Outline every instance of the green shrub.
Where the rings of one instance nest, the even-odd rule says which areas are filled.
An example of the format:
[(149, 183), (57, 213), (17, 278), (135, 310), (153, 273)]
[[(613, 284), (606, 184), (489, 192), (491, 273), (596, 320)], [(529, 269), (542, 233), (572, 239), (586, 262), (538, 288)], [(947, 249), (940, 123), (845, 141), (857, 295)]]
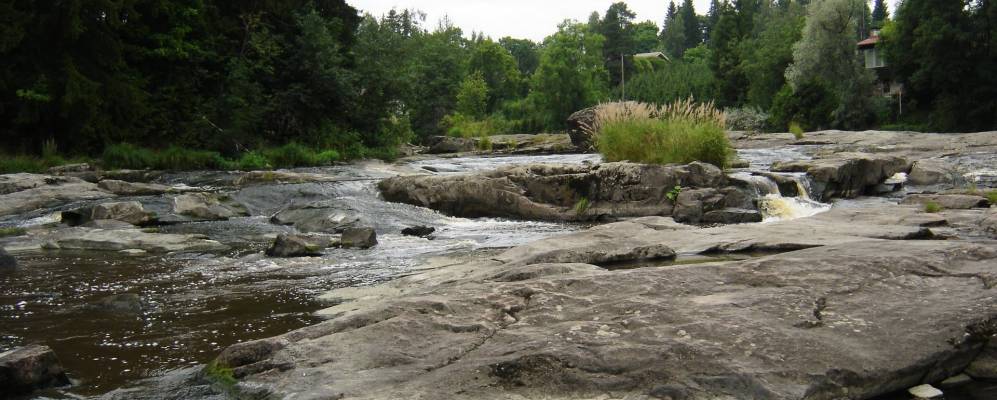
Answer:
[(804, 139), (804, 131), (801, 125), (797, 121), (793, 121), (789, 123), (789, 130), (792, 135), (798, 140)]
[(674, 188), (669, 191), (666, 195), (666, 196), (670, 201), (674, 203), (677, 199), (682, 190), (682, 186), (675, 186)]
[(587, 197), (583, 197), (574, 205), (574, 210), (577, 215), (582, 215), (586, 213), (590, 207), (590, 203)]
[(4, 237), (21, 236), (26, 234), (26, 230), (22, 228), (16, 227), (0, 227), (0, 237)]
[(316, 154), (314, 159), (315, 163), (314, 165), (330, 165), (336, 161), (340, 160), (340, 154), (335, 150), (327, 150)]
[(476, 146), (479, 151), (492, 151), (493, 145), (489, 136), (483, 136), (476, 142)]
[(831, 126), (833, 114), (839, 103), (838, 98), (822, 83), (814, 79), (801, 85), (795, 90), (787, 84), (778, 92), (773, 100), (773, 104), (770, 110), (771, 119), (770, 124), (773, 129), (782, 129), (792, 122), (798, 122), (804, 129), (817, 130)]
[(661, 107), (637, 103), (621, 103), (599, 107), (593, 126), (586, 128), (595, 139), (596, 147), (608, 162), (628, 160), (634, 162), (661, 164), (701, 161), (724, 168), (731, 154), (731, 147), (724, 129), (724, 116), (710, 104), (697, 105), (688, 100)]
[(26, 172), (39, 173), (44, 172), (47, 168), (44, 161), (35, 157), (22, 155), (12, 156), (0, 155), (0, 173), (11, 173)]
[(269, 159), (272, 166), (276, 168), (288, 168), (306, 166), (311, 166), (316, 164), (314, 151), (302, 145), (293, 142), (279, 147), (264, 150), (264, 155)]
[(156, 155), (153, 151), (126, 143), (121, 143), (112, 145), (106, 147), (101, 158), (105, 168), (114, 169), (140, 169), (151, 168), (156, 162)]
[(489, 116), (484, 119), (480, 120), (458, 113), (445, 116), (441, 121), (441, 125), (450, 137), (475, 138), (512, 133), (515, 126), (503, 117), (498, 115)]
[(929, 201), (924, 204), (924, 211), (927, 213), (937, 213), (941, 211), (942, 211), (942, 207), (937, 203), (932, 201)]
[(992, 205), (997, 205), (997, 190), (989, 190), (991, 191), (987, 191), (984, 195)]
[(217, 152), (202, 150), (194, 150), (172, 146), (163, 151), (156, 153), (155, 160), (153, 167), (157, 169), (168, 170), (223, 170), (234, 169), (235, 165), (231, 161), (227, 160)]
[(256, 151), (252, 151), (242, 154), (242, 155), (237, 162), (239, 170), (246, 171), (266, 170), (271, 168), (269, 160), (262, 154)]
[(766, 130), (770, 115), (758, 109), (751, 107), (743, 107), (739, 108), (734, 108), (725, 110), (725, 121), (727, 129), (743, 131), (747, 131), (760, 132)]

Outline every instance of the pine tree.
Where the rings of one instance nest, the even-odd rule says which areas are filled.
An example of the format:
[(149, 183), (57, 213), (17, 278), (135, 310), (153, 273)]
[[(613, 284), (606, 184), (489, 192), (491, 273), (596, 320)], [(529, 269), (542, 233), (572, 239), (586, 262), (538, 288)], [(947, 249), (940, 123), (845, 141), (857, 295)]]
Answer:
[(704, 40), (709, 43), (712, 32), (720, 17), (721, 3), (717, 0), (711, 0), (710, 8), (707, 14), (706, 19), (706, 23), (704, 27)]
[(679, 11), (682, 15), (683, 31), (685, 39), (682, 53), (687, 49), (695, 47), (702, 41), (702, 32), (700, 28), (699, 21), (696, 15), (692, 1), (693, 0), (685, 0)]
[(874, 5), (872, 13), (872, 28), (881, 28), (889, 17), (889, 13), (884, 0), (874, 0)]

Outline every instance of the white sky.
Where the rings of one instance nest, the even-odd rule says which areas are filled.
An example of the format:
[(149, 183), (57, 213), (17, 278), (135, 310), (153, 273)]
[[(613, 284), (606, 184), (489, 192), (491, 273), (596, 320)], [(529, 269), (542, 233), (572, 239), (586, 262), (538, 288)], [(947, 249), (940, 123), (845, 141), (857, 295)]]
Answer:
[[(481, 32), (495, 39), (507, 36), (518, 38), (528, 38), (538, 42), (556, 31), (557, 24), (566, 19), (574, 19), (585, 22), (593, 11), (599, 11), (600, 15), (613, 3), (620, 0), (347, 0), (348, 3), (360, 10), (378, 16), (384, 15), (393, 8), (402, 9), (419, 9), (427, 14), (426, 28), (433, 28), (441, 17), (446, 15), (469, 36), (472, 31)], [(627, 4), (637, 15), (636, 21), (651, 20), (661, 26), (669, 0), (627, 0)], [(693, 0), (697, 14), (706, 14), (709, 8), (710, 0)], [(896, 0), (889, 0), (891, 6)], [(676, 0), (677, 5), (682, 1)]]

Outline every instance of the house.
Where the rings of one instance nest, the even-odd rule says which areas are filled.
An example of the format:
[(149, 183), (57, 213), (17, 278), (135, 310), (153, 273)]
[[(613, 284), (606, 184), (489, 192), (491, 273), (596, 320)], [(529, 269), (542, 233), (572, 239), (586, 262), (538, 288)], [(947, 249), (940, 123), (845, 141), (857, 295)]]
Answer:
[(894, 81), (892, 72), (886, 62), (884, 53), (879, 44), (881, 40), (879, 29), (873, 29), (869, 37), (857, 43), (858, 51), (864, 60), (865, 68), (873, 71), (877, 79), (877, 91), (880, 95), (887, 96), (899, 96), (902, 92), (902, 85)]
[(657, 59), (665, 61), (670, 61), (670, 59), (667, 55), (662, 52), (651, 52), (647, 53), (640, 53), (633, 55), (634, 59)]

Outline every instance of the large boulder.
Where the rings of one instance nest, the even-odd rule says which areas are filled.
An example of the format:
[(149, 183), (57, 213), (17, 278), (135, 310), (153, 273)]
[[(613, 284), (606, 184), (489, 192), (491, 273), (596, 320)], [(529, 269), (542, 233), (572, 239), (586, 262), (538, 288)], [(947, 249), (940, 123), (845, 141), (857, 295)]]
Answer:
[(944, 209), (961, 209), (984, 208), (990, 206), (989, 200), (981, 196), (971, 195), (945, 194), (914, 194), (908, 196), (901, 201), (901, 204), (912, 205), (925, 205), (930, 203), (934, 203)]
[(302, 235), (280, 234), (266, 252), (266, 255), (272, 257), (298, 257), (317, 256), (321, 255), (323, 250), (331, 245), (331, 240), (323, 236), (309, 235)]
[(7, 251), (0, 246), (0, 272), (11, 272), (17, 269), (18, 266), (17, 261), (13, 256), (6, 252)]
[(115, 220), (135, 225), (140, 225), (148, 222), (152, 219), (150, 213), (146, 212), (141, 203), (134, 201), (120, 202), (103, 203), (96, 205), (92, 208), (91, 220)]
[(720, 169), (708, 164), (696, 162), (686, 165), (649, 165), (623, 162), (594, 165), (561, 165), (541, 164), (503, 167), (494, 171), (465, 175), (427, 176), (404, 176), (391, 178), (381, 181), (378, 186), (386, 200), (422, 206), (460, 217), (498, 217), (563, 221), (658, 215), (672, 215), (676, 193), (711, 188), (721, 196), (716, 204), (732, 207), (752, 207), (751, 201), (744, 202), (744, 193), (728, 187), (726, 178)]
[(58, 249), (69, 250), (108, 251), (139, 250), (155, 253), (184, 252), (204, 252), (225, 251), (228, 247), (203, 235), (189, 234), (176, 234), (154, 233), (136, 229), (117, 229), (109, 230), (74, 227), (59, 230), (31, 237), (18, 244), (19, 246), (28, 247), (36, 246), (41, 248), (54, 250)]
[(0, 353), (0, 394), (5, 398), (10, 395), (29, 393), (34, 390), (52, 387), (63, 386), (71, 384), (55, 353), (48, 346), (32, 345), (12, 349), (4, 353)]
[(174, 199), (174, 213), (202, 220), (224, 220), (235, 217), (249, 215), (247, 209), (242, 205), (228, 196), (220, 194), (200, 192), (201, 193), (190, 193), (177, 196)]
[(271, 217), (271, 222), (275, 224), (293, 226), (301, 232), (314, 232), (337, 233), (351, 227), (369, 224), (369, 221), (358, 212), (336, 199), (313, 202), (298, 206), (292, 206), (278, 212)]
[(473, 139), (445, 136), (434, 136), (427, 139), (427, 143), (429, 147), (427, 153), (432, 154), (437, 154), (458, 153), (474, 151), (477, 148), (476, 143)]
[(593, 106), (576, 112), (570, 115), (567, 120), (568, 132), (571, 142), (578, 150), (585, 152), (595, 152), (593, 140), (587, 129), (595, 122), (596, 112), (598, 106)]
[(135, 196), (158, 195), (166, 193), (170, 191), (170, 187), (163, 185), (147, 183), (141, 183), (129, 182), (118, 180), (105, 179), (98, 182), (98, 187), (104, 190), (120, 196)]
[(910, 163), (904, 158), (896, 155), (875, 153), (835, 153), (829, 157), (810, 160), (779, 162), (773, 163), (771, 170), (777, 172), (806, 172), (813, 181), (815, 190), (823, 200), (829, 200), (833, 198), (854, 198), (867, 193), (897, 173), (910, 171)]
[[(467, 262), (455, 262), (378, 286), (330, 293), (341, 302), (321, 313), (330, 320), (252, 345), (238, 345), (223, 355), (246, 354), (231, 366), (244, 365), (234, 391), (276, 398), (359, 398), (464, 399), (487, 398), (554, 399), (562, 398), (805, 399), (870, 398), (947, 378), (963, 371), (993, 334), (997, 308), (992, 287), (997, 252), (991, 244), (962, 241), (904, 240), (926, 222), (910, 207), (886, 206), (881, 210), (838, 210), (805, 220), (701, 229), (678, 225), (666, 218), (650, 217), (601, 226)], [(782, 253), (733, 261), (614, 270), (566, 261), (593, 260), (605, 250), (633, 258), (654, 249), (711, 254), (724, 249), (752, 253), (766, 249)]]
[(345, 248), (354, 248), (367, 249), (376, 246), (378, 243), (375, 231), (371, 228), (349, 228), (343, 231), (341, 239), (341, 246)]

